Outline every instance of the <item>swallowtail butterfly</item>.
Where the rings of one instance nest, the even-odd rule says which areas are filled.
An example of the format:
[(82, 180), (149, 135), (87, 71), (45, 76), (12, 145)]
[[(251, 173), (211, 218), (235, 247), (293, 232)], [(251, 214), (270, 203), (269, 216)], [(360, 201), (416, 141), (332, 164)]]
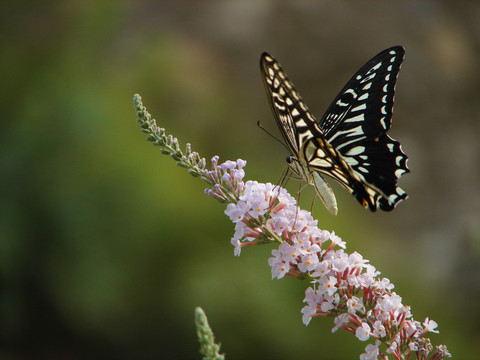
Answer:
[(347, 83), (337, 96), (319, 121), (314, 118), (278, 62), (267, 53), (263, 53), (260, 60), (261, 72), (274, 116), (291, 154), (287, 158), (288, 167), (306, 182), (314, 186), (327, 209), (333, 214), (337, 214), (337, 205), (333, 190), (320, 174), (325, 174), (335, 179), (357, 199), (363, 207), (375, 212), (377, 208), (386, 211), (392, 210), (398, 202), (407, 198), (407, 194), (397, 186), (397, 181), (402, 174), (409, 172), (407, 165), (407, 157), (402, 150), (400, 144), (385, 133), (390, 130), (396, 80), (404, 55), (404, 47), (396, 46), (381, 52), (365, 64)]

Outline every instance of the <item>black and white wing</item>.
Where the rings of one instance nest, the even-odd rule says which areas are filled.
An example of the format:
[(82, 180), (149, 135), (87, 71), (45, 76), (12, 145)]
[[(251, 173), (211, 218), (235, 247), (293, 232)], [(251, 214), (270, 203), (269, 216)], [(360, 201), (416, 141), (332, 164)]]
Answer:
[(390, 127), (396, 78), (403, 58), (404, 51), (402, 47), (394, 47), (380, 53), (361, 68), (347, 84), (337, 97), (319, 122), (314, 118), (277, 61), (266, 53), (262, 54), (260, 63), (262, 74), (270, 103), (277, 123), (292, 155), (289, 159), (289, 166), (306, 181), (314, 186), (329, 211), (336, 214), (336, 202), (332, 191), (319, 173), (327, 174), (335, 179), (354, 195), (363, 206), (374, 212), (377, 208), (388, 211), (393, 209), (398, 202), (408, 196), (395, 185), (401, 174), (409, 171), (406, 165), (406, 157), (398, 143), (385, 134)]
[(338, 167), (334, 164), (341, 161), (335, 149), (325, 141), (319, 126), (296, 90), (277, 61), (267, 53), (263, 53), (260, 60), (261, 71), (268, 97), (276, 122), (289, 149), (291, 155), (287, 159), (289, 167), (306, 182), (314, 186), (317, 193), (326, 207), (332, 214), (336, 215), (338, 210), (334, 194), (328, 183), (320, 176), (320, 171), (331, 175)]
[[(360, 178), (365, 185), (370, 209), (374, 211), (376, 207), (388, 211), (393, 209), (399, 201), (407, 198), (406, 193), (397, 186), (397, 181), (402, 174), (409, 172), (407, 165), (407, 157), (403, 152), (399, 143), (386, 134), (390, 128), (393, 109), (395, 86), (400, 67), (405, 53), (403, 47), (397, 46), (382, 51), (363, 66), (348, 82), (329, 107), (319, 123), (326, 140), (339, 152), (355, 174)], [(362, 195), (358, 200), (363, 202)]]

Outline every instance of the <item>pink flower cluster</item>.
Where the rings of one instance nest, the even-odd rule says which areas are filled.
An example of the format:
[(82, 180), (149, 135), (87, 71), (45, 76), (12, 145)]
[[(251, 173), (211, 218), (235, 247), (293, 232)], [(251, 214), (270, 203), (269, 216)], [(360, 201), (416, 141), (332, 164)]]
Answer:
[(134, 102), (139, 123), (148, 140), (161, 147), (162, 152), (169, 155), (181, 166), (194, 176), (200, 176), (213, 188), (204, 190), (208, 195), (228, 204), (225, 212), (235, 224), (235, 233), (232, 239), (235, 255), (240, 255), (242, 246), (272, 243), (279, 244), (268, 261), (271, 267), (272, 277), (280, 279), (286, 275), (310, 281), (311, 286), (306, 289), (304, 301), (307, 305), (302, 310), (304, 323), (308, 324), (313, 317), (333, 317), (335, 325), (332, 332), (341, 328), (354, 333), (360, 341), (375, 340), (368, 344), (360, 360), (387, 359), (389, 354), (398, 359), (407, 359), (414, 352), (419, 360), (438, 360), (451, 356), (444, 345), (437, 346), (435, 352), (431, 353), (433, 348), (428, 338), (423, 336), (428, 332), (436, 332), (437, 323), (427, 318), (423, 324), (413, 319), (409, 307), (402, 305), (400, 296), (391, 291), (394, 287), (387, 278), (379, 279), (379, 272), (358, 253), (345, 253), (346, 245), (335, 233), (319, 229), (310, 212), (299, 209), (294, 198), (284, 189), (278, 186), (250, 181), (244, 182), (246, 160), (228, 161), (218, 165), (218, 155), (212, 158), (212, 171), (205, 170), (205, 160), (187, 144), (185, 155), (181, 150), (176, 138), (166, 134), (165, 129), (159, 127), (143, 105), (140, 96), (135, 95)]
[[(268, 243), (276, 243), (280, 246), (272, 251), (272, 257), (267, 261), (271, 267), (272, 278), (280, 279), (286, 275), (309, 280), (311, 285), (306, 289), (304, 301), (307, 305), (302, 310), (303, 322), (307, 325), (313, 317), (333, 317), (335, 325), (331, 331), (334, 332), (341, 328), (351, 332), (361, 341), (374, 340), (374, 344), (368, 344), (359, 359), (368, 360), (386, 358), (390, 354), (397, 359), (407, 359), (411, 353), (416, 352), (418, 359), (423, 359), (422, 354), (428, 355), (432, 348), (428, 339), (423, 337), (428, 332), (436, 332), (437, 323), (427, 318), (423, 324), (414, 320), (409, 307), (403, 305), (401, 297), (392, 291), (394, 285), (386, 278), (379, 279), (380, 272), (357, 252), (345, 253), (346, 243), (334, 233), (319, 229), (310, 212), (297, 208), (295, 199), (283, 188), (268, 183), (264, 184), (253, 181), (243, 182), (245, 161), (240, 160), (217, 165), (218, 158), (213, 158), (214, 170), (205, 174), (216, 180), (218, 184), (206, 193), (218, 199), (229, 201), (225, 213), (235, 225), (235, 232), (231, 242), (235, 248), (234, 253), (239, 257), (242, 247)], [(439, 346), (434, 354), (430, 355), (433, 360), (451, 356), (444, 346)], [(235, 196), (225, 194), (230, 190), (234, 192)]]

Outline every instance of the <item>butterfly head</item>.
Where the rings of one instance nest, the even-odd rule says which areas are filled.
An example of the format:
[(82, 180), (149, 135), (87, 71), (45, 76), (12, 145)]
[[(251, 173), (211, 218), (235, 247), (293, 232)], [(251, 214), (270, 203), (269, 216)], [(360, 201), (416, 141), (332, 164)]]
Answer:
[(308, 177), (304, 170), (304, 169), (297, 158), (291, 155), (286, 156), (286, 161), (289, 168), (299, 177), (307, 181)]

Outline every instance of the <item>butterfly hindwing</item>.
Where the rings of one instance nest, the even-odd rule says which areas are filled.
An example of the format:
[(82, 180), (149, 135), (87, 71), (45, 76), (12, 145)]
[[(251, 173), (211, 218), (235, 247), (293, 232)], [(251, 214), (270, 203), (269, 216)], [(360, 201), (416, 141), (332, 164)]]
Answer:
[(390, 129), (393, 110), (395, 87), (396, 81), (404, 55), (404, 49), (400, 45), (381, 52), (364, 65), (348, 82), (329, 107), (319, 123), (326, 139), (332, 146), (336, 148), (347, 162), (363, 181), (383, 193), (374, 203), (383, 210), (392, 210), (398, 201), (405, 199), (407, 195), (396, 185), (398, 178), (404, 173), (409, 172), (406, 164), (407, 158), (403, 152), (399, 143), (385, 133)]

